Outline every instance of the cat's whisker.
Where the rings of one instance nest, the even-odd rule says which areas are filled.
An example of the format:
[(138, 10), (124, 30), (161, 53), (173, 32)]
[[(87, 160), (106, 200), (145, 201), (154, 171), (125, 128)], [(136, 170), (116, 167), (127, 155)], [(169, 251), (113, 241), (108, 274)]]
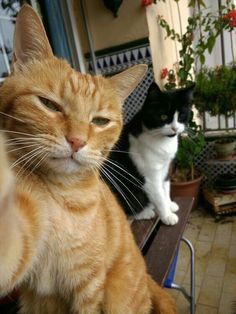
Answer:
[[(120, 180), (116, 175), (116, 180), (120, 182), (122, 186), (124, 186), (126, 189), (132, 196), (137, 202), (140, 206), (140, 208), (143, 208), (143, 206), (137, 198), (131, 191), (124, 183), (122, 180)], [(111, 175), (113, 175), (111, 171), (107, 169), (105, 170)]]
[(0, 128), (0, 132), (7, 133), (17, 134), (33, 137), (37, 137), (37, 135), (34, 135), (27, 133), (16, 131), (1, 129)]
[(6, 144), (16, 143), (27, 142), (33, 141), (36, 142), (39, 140), (42, 140), (38, 137), (31, 137), (33, 138), (26, 137), (28, 138), (24, 137), (18, 137), (16, 138), (7, 139), (6, 142), (5, 140)]
[(196, 134), (194, 133), (196, 132), (189, 127), (185, 127), (184, 133), (192, 135)]
[(11, 115), (3, 112), (1, 110), (0, 113), (1, 114), (5, 116), (16, 120), (20, 122), (24, 123), (26, 122), (21, 119)]
[(9, 153), (16, 151), (17, 151), (27, 148), (34, 147), (40, 145), (37, 143), (29, 145), (19, 147), (14, 149), (8, 150), (6, 151)]
[[(99, 172), (99, 177), (96, 175), (96, 173), (95, 169), (92, 169), (93, 173), (94, 173), (100, 187), (101, 187), (100, 182), (99, 184), (99, 179), (106, 185), (106, 183), (104, 179), (101, 174), (101, 172)], [(106, 198), (104, 190), (100, 188), (101, 189), (99, 189), (102, 194), (104, 200), (106, 203)], [(102, 174), (106, 177), (105, 173)], [(107, 179), (109, 180), (108, 177)]]
[(147, 130), (146, 132), (149, 134), (153, 135), (157, 135), (161, 134), (162, 130), (158, 129), (154, 129), (156, 130)]
[[(126, 189), (134, 198), (140, 206), (142, 209), (143, 207), (143, 206), (140, 202), (136, 197), (124, 183), (122, 180), (116, 177), (116, 181), (117, 179)], [(114, 174), (110, 171), (111, 170), (106, 169), (108, 172), (109, 173), (112, 175)]]
[[(128, 151), (125, 151), (112, 149), (108, 149), (106, 150), (102, 150), (105, 152), (113, 152), (117, 153), (130, 154), (134, 154)], [(133, 153), (136, 154), (138, 155), (138, 153)]]
[[(34, 152), (34, 153), (23, 160), (20, 162), (24, 162), (24, 163), (20, 168), (20, 169), (17, 173), (16, 175), (18, 178), (25, 173), (30, 166), (34, 163), (35, 159), (39, 158), (39, 157), (45, 153), (45, 150), (42, 151), (42, 147), (40, 151), (38, 151)], [(26, 168), (27, 163), (28, 165)]]
[[(32, 169), (29, 173), (28, 175), (29, 175), (35, 171), (42, 163), (45, 158), (47, 158), (50, 153), (48, 152), (44, 153), (43, 151), (44, 155), (43, 157), (42, 155), (42, 157), (39, 161)], [(38, 157), (39, 156), (35, 157), (38, 158)]]
[[(117, 168), (122, 171), (135, 181), (138, 183), (138, 184), (140, 188), (143, 184), (142, 182), (132, 175), (120, 165), (116, 162), (113, 160), (105, 158), (106, 157), (98, 156), (99, 155), (95, 156), (93, 154), (92, 158), (97, 158), (99, 160), (101, 159), (107, 163), (109, 163)], [(133, 183), (134, 185), (136, 184), (131, 181), (129, 182)], [(111, 168), (113, 169), (112, 166)], [(119, 172), (118, 173), (121, 175)], [(127, 178), (126, 179), (129, 181)]]
[(117, 170), (113, 168), (113, 167), (108, 164), (107, 163), (105, 167), (107, 167), (118, 174), (125, 179), (135, 186), (142, 190), (144, 190), (141, 185), (138, 185), (124, 175)]
[[(95, 176), (96, 177), (98, 182), (99, 182), (99, 179), (106, 185), (106, 183), (104, 179), (100, 173), (99, 177)], [(106, 198), (104, 190), (100, 188), (101, 189), (99, 189), (102, 194), (104, 200), (106, 203)], [(95, 173), (94, 169), (93, 172)], [(101, 185), (99, 183), (97, 184)]]
[(23, 176), (24, 173), (25, 175), (25, 173), (35, 161), (37, 159), (43, 155), (45, 153), (43, 152), (38, 152), (34, 154), (30, 157), (32, 158), (28, 158), (25, 162), (20, 168), (18, 172), (16, 174), (17, 177)]
[(27, 141), (27, 140), (25, 141), (19, 141), (7, 143), (6, 144), (7, 147), (18, 146), (18, 148), (21, 144), (21, 146), (24, 145), (36, 144), (40, 144), (40, 142), (31, 140)]
[(21, 163), (25, 161), (27, 158), (31, 157), (31, 153), (32, 155), (33, 153), (43, 149), (44, 147), (42, 146), (40, 146), (23, 155), (19, 158), (17, 160), (16, 159), (14, 163), (10, 165), (10, 169), (12, 169), (17, 166)]
[(143, 184), (140, 180), (132, 175), (120, 165), (116, 162), (113, 160), (109, 159), (105, 159), (106, 161), (107, 162), (116, 167), (122, 171), (137, 182), (140, 185), (138, 186), (142, 186)]
[(39, 144), (47, 144), (47, 146), (50, 146), (51, 143), (53, 147), (56, 145), (60, 146), (62, 145), (55, 140), (50, 138), (43, 137), (41, 135), (34, 138), (33, 138), (11, 139), (12, 140), (11, 143), (9, 139), (9, 143), (8, 141), (7, 145), (21, 145), (34, 144), (32, 143)]
[(37, 151), (41, 148), (39, 147), (36, 148), (28, 152), (21, 156), (17, 159), (10, 165), (10, 169), (12, 169), (22, 162), (26, 159), (29, 157), (27, 156), (29, 156), (36, 151)]
[(105, 169), (101, 169), (101, 171), (104, 175), (111, 183), (120, 194), (123, 198), (129, 207), (131, 211), (135, 216), (136, 212), (131, 205), (128, 200), (126, 196), (123, 192), (121, 188), (119, 186), (114, 180), (106, 171)]

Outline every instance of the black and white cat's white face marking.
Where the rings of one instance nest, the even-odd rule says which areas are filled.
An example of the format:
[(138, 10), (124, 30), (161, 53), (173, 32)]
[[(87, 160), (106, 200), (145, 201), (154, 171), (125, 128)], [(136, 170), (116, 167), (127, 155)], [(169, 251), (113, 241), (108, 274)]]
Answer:
[(176, 111), (173, 116), (173, 120), (169, 123), (165, 124), (160, 129), (160, 133), (165, 136), (172, 137), (177, 135), (183, 132), (185, 127), (184, 123), (179, 121), (179, 113), (180, 112)]
[(156, 83), (152, 83), (149, 88), (147, 97), (142, 109), (142, 120), (145, 131), (155, 132), (157, 130), (164, 136), (172, 137), (179, 134), (184, 131), (184, 125), (188, 122), (191, 112), (191, 105), (193, 90), (194, 86), (189, 88), (167, 91), (162, 92), (159, 88)]

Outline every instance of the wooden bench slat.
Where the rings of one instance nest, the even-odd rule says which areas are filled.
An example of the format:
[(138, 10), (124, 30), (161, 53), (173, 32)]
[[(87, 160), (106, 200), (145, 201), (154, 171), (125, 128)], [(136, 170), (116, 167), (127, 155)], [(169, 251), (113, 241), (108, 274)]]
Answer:
[[(148, 271), (155, 281), (156, 281), (162, 286), (164, 285), (166, 278), (168, 274), (179, 245), (181, 239), (189, 216), (191, 210), (193, 206), (194, 199), (190, 197), (178, 197), (173, 201), (177, 202), (180, 208), (177, 214), (179, 218), (178, 224), (171, 226), (167, 226), (161, 223), (158, 219), (147, 221), (134, 221), (131, 226), (136, 240), (138, 245), (145, 255), (144, 256), (147, 265)], [(145, 246), (154, 232), (154, 238), (146, 253), (145, 251)]]
[(157, 219), (147, 220), (134, 220), (131, 225), (131, 228), (135, 238), (137, 244), (140, 250), (142, 251), (146, 244), (149, 238), (154, 231), (158, 224), (160, 220), (159, 218), (155, 218)]

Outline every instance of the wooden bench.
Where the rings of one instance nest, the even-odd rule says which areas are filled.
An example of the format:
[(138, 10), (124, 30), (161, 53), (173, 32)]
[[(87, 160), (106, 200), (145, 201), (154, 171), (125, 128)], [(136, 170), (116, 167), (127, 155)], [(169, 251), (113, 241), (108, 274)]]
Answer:
[(194, 266), (195, 262), (194, 251), (192, 245), (187, 239), (183, 238), (183, 234), (193, 205), (194, 199), (189, 197), (180, 197), (173, 200), (178, 203), (180, 208), (177, 214), (179, 218), (178, 224), (171, 226), (167, 226), (161, 223), (159, 219), (135, 221), (132, 222), (131, 227), (138, 245), (144, 256), (147, 265), (148, 271), (155, 281), (164, 286), (179, 247), (181, 239), (190, 247), (191, 266), (191, 272), (190, 281), (191, 290), (189, 295), (184, 288), (174, 283), (173, 283), (172, 287), (179, 290), (183, 293), (190, 303), (191, 309), (191, 314), (195, 313), (195, 271)]
[(166, 226), (160, 222), (159, 217), (153, 220), (149, 220), (133, 221), (131, 227), (135, 237), (137, 243), (144, 256), (149, 272), (152, 276), (162, 287), (168, 274), (173, 261), (185, 228), (191, 210), (193, 205), (193, 199), (188, 197), (184, 198), (180, 197), (175, 199), (178, 204), (180, 208), (177, 214), (179, 218), (178, 224), (171, 226)]

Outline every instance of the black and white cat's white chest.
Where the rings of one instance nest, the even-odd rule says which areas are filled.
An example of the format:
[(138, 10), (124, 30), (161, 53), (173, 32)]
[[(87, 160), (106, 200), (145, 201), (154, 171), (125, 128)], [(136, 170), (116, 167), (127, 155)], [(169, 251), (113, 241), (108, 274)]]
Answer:
[(154, 135), (147, 131), (145, 131), (136, 137), (129, 135), (129, 155), (135, 165), (140, 173), (144, 178), (148, 178), (153, 177), (157, 174), (163, 178), (163, 181), (167, 176), (169, 169), (170, 165), (176, 154), (178, 146), (178, 139), (177, 135), (174, 137), (168, 138), (170, 137), (159, 135)]

